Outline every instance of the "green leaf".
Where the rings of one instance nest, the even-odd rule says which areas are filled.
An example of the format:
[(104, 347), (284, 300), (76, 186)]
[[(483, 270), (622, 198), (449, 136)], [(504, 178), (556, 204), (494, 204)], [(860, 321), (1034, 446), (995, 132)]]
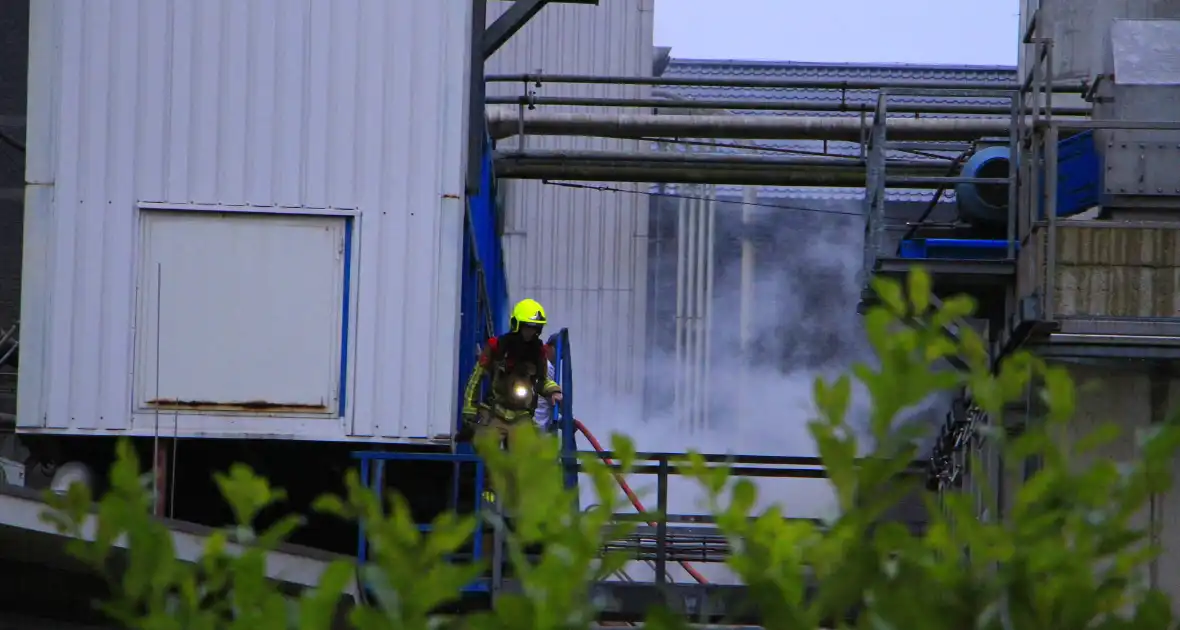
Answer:
[(916, 315), (925, 315), (931, 304), (931, 296), (932, 282), (929, 274), (919, 266), (914, 266), (907, 276), (908, 286), (908, 291), (912, 312)]

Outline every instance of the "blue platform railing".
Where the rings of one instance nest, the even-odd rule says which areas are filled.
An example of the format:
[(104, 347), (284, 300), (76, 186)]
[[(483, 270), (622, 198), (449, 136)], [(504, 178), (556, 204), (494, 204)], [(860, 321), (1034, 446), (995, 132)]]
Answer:
[(572, 371), (572, 362), (570, 349), (569, 332), (567, 328), (563, 328), (558, 334), (556, 349), (557, 362), (555, 368), (558, 383), (562, 386), (563, 400), (554, 411), (554, 419), (560, 431), (564, 468), (563, 472), (566, 488), (576, 488), (578, 481), (578, 464), (566, 455), (577, 454), (575, 417), (573, 411), (574, 393)]
[[(385, 466), (387, 461), (444, 461), (453, 463), (457, 469), (462, 464), (474, 464), (476, 468), (476, 500), (474, 500), (474, 511), (483, 510), (483, 490), (486, 473), (483, 459), (476, 454), (460, 453), (425, 453), (374, 451), (361, 451), (353, 453), (353, 458), (360, 460), (361, 470), (361, 483), (375, 492), (385, 487)], [(360, 523), (358, 533), (358, 549), (356, 549), (356, 558), (363, 564), (368, 560), (368, 538), (365, 533), (365, 524)], [(477, 559), (483, 558), (483, 537), (477, 536), (472, 545), (472, 558)], [(427, 532), (431, 530), (431, 525), (418, 524), (418, 531)], [(452, 497), (451, 505), (457, 505), (456, 497)]]

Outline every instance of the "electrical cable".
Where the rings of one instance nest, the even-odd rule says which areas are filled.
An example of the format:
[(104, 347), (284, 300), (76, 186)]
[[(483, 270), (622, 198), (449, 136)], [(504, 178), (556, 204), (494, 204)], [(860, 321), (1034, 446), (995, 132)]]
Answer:
[[(748, 150), (767, 153), (777, 153), (818, 157), (841, 158), (852, 160), (860, 160), (859, 156), (797, 149), (761, 144), (739, 143), (693, 140), (675, 138), (640, 136), (637, 140), (672, 145), (697, 146), (716, 148), (726, 148)], [(848, 144), (856, 145), (854, 141)]]
[(635, 190), (629, 190), (607, 186), (590, 185), (567, 182), (561, 182), (550, 180), (540, 180), (546, 185), (569, 188), (642, 195), (654, 197), (664, 197), (676, 199), (687, 199), (705, 201), (714, 201), (741, 206), (760, 207), (782, 210), (861, 217), (865, 216), (861, 212), (833, 210), (764, 203), (753, 203), (740, 201), (720, 200), (697, 196), (671, 193), (665, 193)]
[[(638, 497), (633, 491), (624, 477), (616, 471), (614, 475), (618, 484), (634, 507), (641, 515), (648, 512)], [(602, 445), (580, 420), (574, 419), (575, 429), (583, 435), (598, 454), (605, 453), (606, 449)], [(678, 561), (679, 565), (696, 581), (700, 584), (709, 584), (708, 580), (695, 569), (692, 565), (685, 561)], [(614, 464), (610, 458), (603, 458), (607, 465)], [(657, 523), (649, 520), (648, 525), (656, 527)]]
[[(903, 243), (907, 240), (913, 238), (917, 230), (929, 217), (938, 205), (947, 189), (947, 184), (943, 182), (935, 192), (918, 220), (911, 225), (907, 231), (898, 242), (897, 253), (900, 254), (900, 249)], [(975, 148), (973, 147), (959, 155), (957, 159), (953, 161), (946, 172), (945, 177), (951, 177), (961, 166), (966, 161), (975, 153)]]
[(14, 136), (0, 129), (0, 142), (1, 142), (22, 153), (26, 152), (26, 145)]

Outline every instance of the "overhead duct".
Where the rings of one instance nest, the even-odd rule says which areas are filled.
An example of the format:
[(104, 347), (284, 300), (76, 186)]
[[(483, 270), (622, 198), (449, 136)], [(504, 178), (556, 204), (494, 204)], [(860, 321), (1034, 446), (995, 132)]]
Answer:
[[(784, 116), (660, 115), (624, 113), (562, 113), (530, 110), (509, 106), (488, 106), (487, 111), (489, 131), (493, 139), (499, 140), (516, 135), (606, 137), (615, 138), (674, 137), (746, 139), (803, 139), (859, 142), (868, 137), (872, 124), (871, 118), (818, 116)], [(915, 141), (970, 141), (984, 137), (1009, 135), (1011, 118), (924, 119), (920, 118), (890, 118), (887, 123), (887, 135), (890, 140)]]

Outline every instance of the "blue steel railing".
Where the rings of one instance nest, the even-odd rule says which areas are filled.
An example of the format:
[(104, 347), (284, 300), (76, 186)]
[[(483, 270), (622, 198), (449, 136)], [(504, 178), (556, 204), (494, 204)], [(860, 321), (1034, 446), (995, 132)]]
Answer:
[(578, 481), (578, 467), (576, 461), (570, 461), (569, 456), (577, 453), (575, 419), (573, 412), (574, 389), (572, 382), (572, 364), (568, 328), (564, 328), (559, 331), (556, 343), (556, 356), (557, 362), (555, 366), (556, 380), (562, 386), (563, 400), (554, 410), (554, 419), (560, 432), (564, 467), (563, 474), (566, 488), (576, 488)]
[[(475, 464), (474, 511), (478, 514), (482, 511), (484, 482), (486, 474), (485, 465), (481, 457), (472, 453), (430, 453), (374, 451), (358, 451), (351, 455), (360, 461), (360, 475), (362, 483), (368, 488), (383, 498), (381, 491), (385, 486), (385, 463), (391, 461), (420, 461), (449, 462), (454, 465), (453, 473), (452, 500), (450, 505), (457, 506), (458, 485), (460, 466), (465, 463)], [(358, 543), (357, 560), (361, 565), (368, 561), (368, 540), (363, 522), (358, 522)], [(483, 536), (477, 531), (472, 544), (472, 559), (477, 562), (484, 557)], [(464, 588), (464, 592), (480, 592), (488, 590), (488, 583), (484, 580), (479, 580)], [(419, 524), (418, 529), (423, 532), (428, 532), (432, 527), (428, 524)]]
[[(453, 463), (450, 506), (457, 507), (459, 503), (461, 468), (462, 464), (474, 464), (475, 468), (473, 511), (481, 515), (484, 506), (483, 493), (486, 477), (486, 466), (482, 458), (474, 452), (470, 444), (457, 444), (455, 453), (439, 453), (372, 451), (356, 451), (351, 456), (359, 461), (361, 483), (384, 499), (386, 463), (390, 461), (446, 462)], [(576, 431), (572, 409), (572, 364), (568, 329), (563, 328), (558, 333), (556, 348), (555, 379), (563, 387), (563, 401), (553, 409), (553, 420), (561, 435), (562, 448), (563, 476), (567, 487), (576, 488), (578, 478), (578, 464), (576, 458)], [(358, 562), (363, 565), (368, 559), (368, 540), (363, 521), (358, 526)], [(481, 526), (473, 536), (471, 557), (475, 562), (485, 557)], [(464, 592), (488, 592), (495, 581), (482, 578), (463, 588)], [(431, 525), (419, 524), (419, 531), (428, 532)], [(493, 562), (502, 561), (502, 554), (493, 554)]]

